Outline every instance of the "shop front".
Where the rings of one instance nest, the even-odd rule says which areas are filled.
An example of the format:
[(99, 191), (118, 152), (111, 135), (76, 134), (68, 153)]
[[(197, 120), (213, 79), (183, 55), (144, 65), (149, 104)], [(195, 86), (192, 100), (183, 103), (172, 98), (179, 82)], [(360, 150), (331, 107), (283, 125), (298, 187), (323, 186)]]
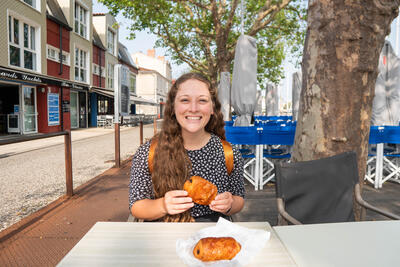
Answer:
[(0, 67), (0, 136), (18, 134), (24, 135), (28, 134), (57, 132), (74, 128), (87, 128), (87, 97), (88, 87), (59, 79), (55, 79), (47, 76), (33, 74), (6, 68)]

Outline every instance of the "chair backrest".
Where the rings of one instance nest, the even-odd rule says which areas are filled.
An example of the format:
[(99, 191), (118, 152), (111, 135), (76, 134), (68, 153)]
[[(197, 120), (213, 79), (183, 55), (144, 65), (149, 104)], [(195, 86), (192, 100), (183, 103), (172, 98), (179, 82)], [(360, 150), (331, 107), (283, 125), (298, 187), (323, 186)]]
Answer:
[(304, 224), (315, 223), (354, 221), (353, 204), (353, 193), (354, 187), (358, 182), (357, 156), (355, 152), (346, 152), (341, 154), (326, 158), (310, 161), (291, 163), (279, 163), (275, 164), (276, 183), (276, 189), (277, 197), (283, 199), (286, 211), (293, 217)]
[(255, 145), (259, 144), (259, 133), (257, 132), (257, 128), (253, 126), (225, 126), (225, 130), (226, 140), (230, 142), (232, 144)]
[(262, 131), (260, 135), (260, 139), (261, 144), (274, 145), (293, 145), (294, 141), (296, 127), (295, 129), (295, 126), (262, 126)]

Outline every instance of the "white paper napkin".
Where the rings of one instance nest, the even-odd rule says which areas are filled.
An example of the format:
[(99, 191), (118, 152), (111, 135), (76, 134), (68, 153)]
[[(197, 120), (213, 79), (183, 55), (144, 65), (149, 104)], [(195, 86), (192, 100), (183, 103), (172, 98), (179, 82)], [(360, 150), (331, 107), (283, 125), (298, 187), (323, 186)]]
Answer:
[[(237, 225), (227, 220), (220, 217), (216, 225), (202, 229), (197, 232), (192, 236), (187, 239), (178, 239), (176, 243), (176, 250), (177, 254), (183, 261), (187, 265), (193, 267), (201, 267), (205, 266), (210, 267), (239, 266), (243, 266), (249, 263), (254, 256), (265, 246), (270, 237), (270, 232), (256, 229), (251, 229)], [(232, 237), (241, 244), (241, 251), (231, 260), (225, 260), (209, 262), (202, 262), (194, 257), (193, 252), (194, 247), (200, 239), (205, 237)]]

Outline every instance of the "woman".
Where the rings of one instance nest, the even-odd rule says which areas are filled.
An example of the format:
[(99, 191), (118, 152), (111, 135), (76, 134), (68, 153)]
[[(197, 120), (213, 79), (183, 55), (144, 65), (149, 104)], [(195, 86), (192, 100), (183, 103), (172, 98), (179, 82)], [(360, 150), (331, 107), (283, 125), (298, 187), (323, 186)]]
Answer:
[[(192, 221), (217, 221), (220, 216), (226, 217), (238, 212), (244, 207), (243, 160), (239, 151), (233, 147), (234, 161), (234, 169), (228, 176), (221, 140), (225, 140), (225, 134), (223, 116), (220, 110), (221, 106), (218, 100), (216, 91), (205, 77), (196, 73), (187, 73), (176, 80), (168, 94), (162, 130), (155, 138), (157, 144), (154, 155), (152, 172), (150, 173), (148, 164), (150, 141), (142, 145), (135, 154), (132, 162), (129, 198), (130, 210), (134, 217), (150, 221), (156, 220), (185, 222)], [(215, 184), (218, 189), (218, 194), (208, 207), (193, 203), (187, 192), (183, 190), (183, 183), (193, 175), (197, 175)]]

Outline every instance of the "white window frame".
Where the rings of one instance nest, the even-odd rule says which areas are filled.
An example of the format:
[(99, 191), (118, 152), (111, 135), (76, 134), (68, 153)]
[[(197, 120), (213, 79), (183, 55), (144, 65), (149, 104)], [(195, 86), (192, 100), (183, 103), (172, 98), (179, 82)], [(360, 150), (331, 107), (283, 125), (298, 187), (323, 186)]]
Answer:
[[(74, 23), (73, 27), (76, 34), (88, 40), (89, 30), (89, 8), (79, 1), (75, 1), (74, 4)], [(84, 33), (81, 33), (80, 29), (83, 25)], [(78, 6), (78, 10), (76, 10), (77, 8)], [(78, 17), (75, 16), (78, 15)], [(82, 14), (83, 11), (83, 16)]]
[[(46, 55), (47, 59), (60, 63), (59, 56), (59, 51), (60, 49), (48, 44), (46, 46)], [(70, 53), (67, 52), (63, 50), (62, 52), (63, 60), (62, 64), (70, 66)], [(52, 53), (49, 52), (54, 52), (54, 56), (50, 54)]]
[(101, 77), (106, 78), (106, 71), (105, 67), (101, 67)]
[[(74, 80), (80, 82), (86, 83), (88, 84), (90, 79), (89, 78), (90, 65), (89, 64), (89, 51), (86, 50), (81, 47), (75, 45), (74, 50), (74, 66), (73, 64), (74, 69), (73, 72)], [(81, 79), (81, 70), (85, 71), (84, 80)], [(76, 79), (76, 69), (78, 69), (78, 79)], [(83, 52), (86, 58), (83, 61), (82, 58)]]
[(32, 5), (26, 2), (28, 0), (20, 0), (21, 2), (30, 7), (39, 12), (41, 12), (41, 0), (32, 0)]
[(114, 87), (114, 64), (108, 63), (107, 66), (107, 88), (109, 88), (113, 89)]
[[(116, 33), (112, 28), (108, 27), (107, 30), (107, 51), (111, 54), (115, 56), (116, 54)], [(110, 32), (112, 35), (113, 39), (111, 42), (110, 39)], [(111, 46), (113, 47), (110, 47)]]
[[(41, 26), (38, 24), (26, 18), (21, 16), (17, 13), (11, 10), (7, 10), (7, 44), (8, 66), (15, 68), (27, 70), (39, 73), (41, 72)], [(34, 64), (33, 69), (25, 68), (24, 55), (25, 51), (29, 52), (35, 55)], [(11, 64), (10, 47), (11, 46), (19, 49), (19, 66)], [(14, 24), (14, 20), (18, 20), (18, 43), (19, 44), (15, 43)], [(24, 32), (24, 27), (26, 24), (28, 27), (28, 47), (25, 47)], [(34, 36), (32, 39), (32, 29), (34, 29)], [(10, 23), (10, 17), (11, 19), (11, 26)]]
[(100, 73), (100, 68), (98, 64), (93, 63), (92, 66), (93, 64), (93, 73), (91, 74), (99, 75)]

